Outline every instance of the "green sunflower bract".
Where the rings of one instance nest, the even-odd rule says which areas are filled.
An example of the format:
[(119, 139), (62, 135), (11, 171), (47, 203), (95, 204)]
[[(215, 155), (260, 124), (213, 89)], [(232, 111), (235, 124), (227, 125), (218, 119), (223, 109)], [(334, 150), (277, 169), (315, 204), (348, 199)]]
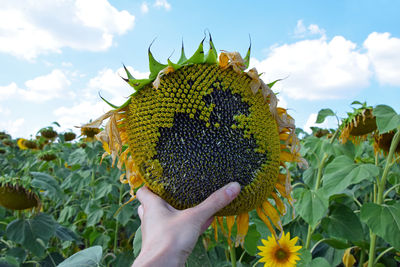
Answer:
[(133, 201), (135, 190), (145, 184), (153, 191), (177, 209), (184, 209), (197, 205), (218, 189), (231, 182), (236, 181), (241, 185), (242, 189), (238, 197), (229, 205), (219, 212), (213, 226), (223, 225), (223, 216), (227, 216), (228, 236), (236, 219), (238, 227), (236, 243), (243, 243), (248, 227), (248, 211), (255, 209), (260, 217), (275, 235), (272, 225), (282, 230), (279, 217), (287, 211), (281, 197), (286, 199), (292, 204), (290, 180), (290, 174), (284, 162), (295, 161), (306, 164), (299, 154), (299, 145), (294, 130), (294, 120), (287, 114), (285, 109), (277, 108), (277, 98), (268, 85), (263, 82), (254, 68), (246, 72), (249, 63), (250, 47), (244, 60), (237, 52), (222, 52), (218, 57), (210, 36), (210, 49), (205, 56), (203, 50), (203, 40), (194, 55), (187, 60), (182, 47), (182, 54), (177, 63), (162, 64), (156, 61), (149, 48), (150, 74), (148, 79), (135, 79), (124, 66), (127, 76), (126, 80), (135, 90), (127, 102), (118, 107), (106, 101), (114, 108), (93, 122), (82, 126), (86, 128), (98, 128), (105, 119), (109, 118), (104, 130), (95, 136), (101, 141), (106, 152), (103, 156), (111, 155), (114, 163), (118, 157), (117, 166), (126, 171), (119, 180), (130, 185)]

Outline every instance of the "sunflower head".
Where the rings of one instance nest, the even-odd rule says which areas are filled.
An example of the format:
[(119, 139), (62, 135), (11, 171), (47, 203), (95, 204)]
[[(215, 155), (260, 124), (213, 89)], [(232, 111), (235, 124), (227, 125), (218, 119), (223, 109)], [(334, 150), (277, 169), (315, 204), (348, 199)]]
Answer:
[(15, 210), (22, 210), (35, 208), (38, 209), (40, 208), (41, 204), (40, 200), (37, 194), (32, 190), (28, 184), (23, 182), (17, 178), (0, 177), (0, 205), (8, 209)]
[(268, 240), (262, 239), (263, 246), (258, 246), (259, 251), (258, 255), (262, 256), (259, 262), (265, 262), (265, 267), (270, 266), (290, 267), (298, 265), (295, 263), (300, 260), (298, 251), (303, 247), (296, 245), (298, 237), (291, 239), (289, 231), (286, 234), (282, 231), (282, 236), (277, 241), (274, 236), (269, 236)]
[(45, 138), (46, 139), (53, 139), (59, 134), (51, 127), (46, 127), (48, 128), (43, 128), (39, 131), (41, 136)]
[(353, 108), (353, 113), (348, 113), (348, 117), (342, 123), (341, 128), (342, 132), (339, 138), (344, 144), (349, 140), (356, 143), (360, 142), (361, 140), (365, 140), (368, 134), (371, 133), (377, 129), (376, 119), (372, 112), (374, 108), (367, 106), (365, 102), (364, 103), (354, 102), (358, 104), (362, 104), (360, 108)]
[[(392, 131), (385, 133), (381, 134), (377, 133), (374, 134), (374, 148), (375, 154), (380, 152), (381, 151), (385, 154), (387, 155), (389, 152), (393, 137), (394, 137), (395, 133), (394, 131)], [(395, 148), (395, 153), (400, 154), (400, 145), (399, 143), (396, 149)]]
[(81, 127), (81, 135), (85, 136), (90, 139), (92, 138), (101, 131), (99, 128), (95, 127)]
[(12, 140), (10, 139), (4, 139), (2, 142), (4, 146), (6, 146), (10, 147), (14, 146), (14, 144)]
[[(248, 224), (248, 211), (255, 209), (266, 224), (272, 229), (272, 224), (281, 229), (279, 216), (285, 213), (286, 209), (280, 197), (286, 198), (292, 203), (290, 195), (290, 175), (285, 166), (285, 162), (292, 161), (303, 162), (299, 154), (299, 143), (295, 133), (294, 119), (282, 108), (278, 108), (276, 95), (272, 92), (271, 87), (274, 83), (266, 84), (260, 79), (256, 69), (245, 71), (249, 64), (250, 47), (244, 60), (238, 52), (222, 52), (219, 57), (210, 36), (210, 47), (206, 56), (203, 50), (203, 39), (194, 55), (187, 60), (182, 47), (181, 56), (177, 63), (162, 64), (156, 61), (149, 49), (150, 75), (148, 79), (135, 79), (126, 68), (126, 82), (135, 89), (128, 101), (119, 107), (111, 104), (115, 109), (81, 128), (100, 127), (102, 121), (109, 118), (104, 130), (95, 137), (102, 142), (105, 152), (103, 156), (111, 155), (113, 162), (119, 157), (117, 166), (124, 169), (126, 173), (121, 178), (121, 182), (130, 184), (132, 197), (137, 188), (145, 184), (154, 192), (178, 209), (184, 209), (197, 205), (218, 189), (230, 182), (236, 181), (241, 185), (242, 189), (238, 197), (229, 205), (219, 212), (217, 216), (228, 216), (230, 224), (236, 222), (244, 226), (238, 230), (239, 243), (242, 243)], [(269, 198), (275, 206), (270, 203)]]
[(64, 133), (64, 140), (68, 142), (69, 141), (71, 141), (75, 139), (76, 138), (76, 134), (73, 132), (68, 132)]
[(29, 140), (21, 138), (17, 140), (17, 144), (18, 146), (21, 150), (34, 149), (38, 149), (38, 145), (36, 141)]
[(47, 162), (57, 159), (57, 155), (51, 152), (44, 152), (40, 154), (39, 153), (38, 158), (43, 161), (49, 161)]
[(11, 138), (11, 136), (5, 132), (0, 132), (0, 140), (9, 139)]

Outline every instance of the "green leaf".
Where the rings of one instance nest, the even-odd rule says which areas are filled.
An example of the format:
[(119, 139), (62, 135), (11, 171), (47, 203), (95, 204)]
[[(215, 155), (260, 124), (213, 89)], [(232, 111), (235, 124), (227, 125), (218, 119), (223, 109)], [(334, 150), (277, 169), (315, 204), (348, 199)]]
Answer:
[(373, 203), (367, 203), (362, 206), (361, 211), (361, 220), (368, 225), (369, 228), (376, 234), (381, 237), (390, 244), (398, 250), (400, 249), (400, 203), (398, 202), (392, 205), (388, 205), (384, 204), (380, 205)]
[(182, 44), (181, 53), (180, 57), (177, 63), (178, 64), (182, 65), (183, 64), (187, 61), (187, 59), (185, 55), (184, 48), (183, 40), (182, 39)]
[(309, 267), (331, 267), (331, 266), (325, 258), (319, 257), (314, 259), (310, 262)]
[(124, 64), (123, 63), (123, 67), (126, 73), (128, 80), (135, 79), (131, 74)]
[(385, 105), (377, 105), (373, 110), (373, 115), (376, 116), (376, 121), (378, 129), (381, 135), (382, 134), (388, 132), (400, 126), (400, 115), (396, 113), (394, 109), (389, 106)]
[(60, 240), (69, 241), (75, 241), (79, 240), (78, 236), (75, 233), (75, 232), (70, 229), (58, 224), (57, 223), (55, 230), (55, 234)]
[(18, 219), (13, 221), (7, 226), (6, 230), (6, 234), (9, 239), (17, 243), (22, 244), (26, 248), (36, 255), (40, 257), (44, 255), (45, 249), (37, 239), (43, 240), (41, 242), (47, 243), (52, 236), (54, 235), (55, 231), (55, 222), (53, 218), (49, 215), (44, 213), (40, 213), (32, 219)]
[(137, 257), (139, 254), (141, 249), (142, 243), (142, 237), (141, 228), (139, 227), (136, 232), (134, 237), (133, 244), (133, 249), (135, 257)]
[(217, 52), (214, 45), (212, 41), (211, 34), (209, 36), (210, 43), (210, 47), (208, 52), (205, 58), (205, 63), (212, 64), (217, 64), (218, 62), (218, 57)]
[(330, 213), (327, 217), (322, 220), (321, 225), (322, 227), (328, 235), (330, 237), (338, 238), (351, 241), (360, 241), (364, 239), (364, 235), (361, 223), (359, 219), (350, 208), (344, 205), (340, 204), (336, 204), (330, 207)]
[(303, 188), (296, 190), (297, 191), (300, 191), (295, 194), (298, 195), (297, 201), (295, 203), (295, 209), (304, 220), (313, 227), (315, 227), (319, 221), (325, 214), (327, 212), (329, 203), (328, 198), (324, 193), (319, 190), (318, 191)]
[(186, 61), (189, 63), (195, 64), (199, 64), (204, 63), (205, 58), (204, 57), (203, 43), (205, 39), (205, 37), (204, 37), (200, 44), (198, 48), (195, 52), (192, 57), (191, 57)]
[[(244, 60), (245, 65), (246, 69), (249, 67), (250, 62), (251, 46), (251, 39), (249, 35), (250, 40), (250, 44), (245, 57)], [(276, 82), (275, 80), (274, 84)], [(273, 87), (271, 86), (270, 86), (268, 87)]]
[(318, 113), (316, 123), (318, 123), (319, 124), (324, 122), (326, 118), (327, 117), (331, 116), (335, 116), (335, 114), (332, 110), (328, 108), (329, 109), (321, 109)]
[(343, 155), (335, 158), (325, 169), (325, 172), (323, 176), (323, 185), (322, 189), (327, 196), (330, 196), (341, 192), (345, 189), (350, 185), (359, 183), (364, 180), (374, 181), (375, 177), (379, 175), (379, 168), (373, 164), (355, 163), (352, 159), (348, 157)]
[(132, 207), (133, 206), (128, 204), (128, 205), (123, 206), (117, 215), (116, 218), (119, 223), (121, 223), (122, 226), (125, 226), (129, 221), (132, 217), (135, 212), (135, 209)]
[(207, 267), (207, 266), (211, 267), (212, 266), (206, 250), (201, 240), (201, 238), (199, 238), (194, 248), (193, 248), (192, 252), (187, 259), (186, 263), (187, 265), (185, 266), (203, 266)]
[(57, 181), (50, 175), (46, 173), (36, 172), (31, 172), (31, 173), (34, 178), (31, 182), (31, 185), (34, 187), (45, 191), (45, 195), (46, 194), (54, 200), (58, 200), (63, 198), (63, 194), (59, 185)]
[(249, 227), (247, 235), (245, 236), (244, 247), (244, 248), (248, 254), (253, 256), (256, 255), (257, 251), (257, 244), (260, 239), (261, 235), (257, 230), (256, 226), (255, 224), (251, 224)]
[[(149, 68), (150, 72), (149, 79), (151, 80), (155, 79), (160, 71), (166, 67), (167, 67), (167, 65), (159, 63), (153, 56), (150, 49), (151, 48), (151, 44), (148, 49), (149, 63)], [(134, 80), (137, 81), (139, 80)]]
[(104, 213), (103, 209), (99, 208), (97, 209), (92, 211), (88, 214), (87, 221), (87, 226), (92, 226), (98, 223), (102, 217)]
[(99, 266), (102, 256), (102, 250), (101, 246), (94, 246), (78, 252), (74, 254), (59, 264), (58, 267), (92, 267)]
[(303, 246), (298, 252), (300, 253), (299, 258), (300, 256), (300, 261), (297, 262), (297, 267), (309, 267), (310, 261), (311, 263), (312, 257), (310, 251), (306, 249)]

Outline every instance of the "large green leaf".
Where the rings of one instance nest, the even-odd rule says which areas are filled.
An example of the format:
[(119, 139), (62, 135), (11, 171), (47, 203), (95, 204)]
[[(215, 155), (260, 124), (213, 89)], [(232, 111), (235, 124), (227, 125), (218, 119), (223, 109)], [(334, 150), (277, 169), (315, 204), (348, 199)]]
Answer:
[(325, 258), (319, 257), (314, 259), (310, 262), (309, 267), (331, 267), (331, 266)]
[(380, 205), (373, 203), (367, 203), (362, 206), (361, 211), (361, 220), (369, 226), (372, 231), (394, 247), (399, 250), (400, 248), (400, 203), (398, 202), (392, 205), (388, 205), (384, 204)]
[(68, 228), (61, 225), (57, 224), (55, 228), (55, 234), (59, 239), (67, 241), (78, 241), (79, 239), (75, 232)]
[(359, 183), (364, 180), (374, 181), (374, 179), (379, 173), (379, 168), (372, 164), (355, 163), (352, 159), (348, 157), (343, 155), (335, 158), (325, 169), (325, 172), (323, 176), (323, 185), (322, 189), (325, 195), (330, 196), (341, 192), (345, 189), (350, 185)]
[(46, 244), (50, 238), (54, 235), (55, 231), (55, 222), (53, 218), (49, 215), (44, 213), (40, 213), (32, 219), (18, 219), (13, 221), (7, 226), (6, 233), (7, 237), (11, 240), (22, 245), (33, 253), (38, 256), (44, 256), (45, 249), (37, 239), (41, 240)]
[(300, 253), (299, 258), (300, 256), (300, 261), (297, 262), (297, 267), (309, 267), (310, 261), (311, 263), (312, 257), (310, 251), (306, 249), (303, 247), (297, 252)]
[(297, 200), (295, 203), (295, 209), (304, 220), (314, 228), (319, 221), (325, 214), (327, 212), (329, 203), (328, 198), (321, 190), (316, 190), (318, 191), (302, 188), (297, 190), (296, 189)]
[(323, 123), (325, 121), (326, 117), (331, 116), (335, 116), (335, 114), (332, 110), (328, 108), (329, 109), (321, 109), (318, 113), (316, 123)]
[(192, 252), (187, 259), (186, 263), (188, 267), (189, 266), (198, 267), (203, 266), (207, 267), (207, 266), (211, 267), (212, 266), (206, 250), (201, 240), (201, 238), (200, 237), (196, 244), (192, 251)]
[(376, 121), (378, 129), (381, 134), (392, 130), (400, 126), (400, 115), (396, 113), (394, 109), (389, 106), (385, 105), (377, 105), (373, 110), (373, 115), (376, 116)]
[(323, 228), (329, 237), (339, 238), (351, 241), (358, 241), (363, 240), (364, 236), (361, 223), (359, 219), (350, 208), (344, 205), (340, 204), (336, 204), (330, 207), (330, 213), (327, 217), (323, 219), (321, 224)]
[(141, 228), (139, 227), (136, 232), (134, 237), (133, 244), (133, 251), (136, 258), (139, 254), (141, 249), (142, 241), (142, 237)]
[(41, 190), (44, 190), (46, 195), (47, 195), (52, 199), (57, 201), (58, 200), (63, 198), (63, 194), (59, 185), (59, 184), (55, 178), (50, 175), (46, 173), (38, 172), (31, 172), (32, 176), (34, 177), (31, 183), (32, 186)]
[(91, 267), (100, 266), (100, 262), (102, 257), (102, 250), (101, 246), (94, 246), (78, 252), (74, 254), (59, 264), (58, 267)]
[(260, 239), (261, 235), (257, 230), (256, 226), (255, 224), (251, 224), (249, 227), (248, 232), (245, 238), (244, 244), (244, 248), (248, 254), (253, 256), (256, 255), (257, 251), (257, 244)]

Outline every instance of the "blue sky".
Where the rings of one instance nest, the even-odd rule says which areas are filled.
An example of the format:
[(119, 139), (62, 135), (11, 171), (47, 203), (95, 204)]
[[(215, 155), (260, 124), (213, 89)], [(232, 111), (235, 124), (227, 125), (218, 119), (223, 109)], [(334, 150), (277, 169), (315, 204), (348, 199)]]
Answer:
[[(120, 79), (122, 62), (138, 77), (146, 77), (148, 70), (147, 48), (155, 37), (152, 47), (153, 55), (163, 63), (171, 55), (175, 61), (179, 56), (180, 45), (183, 38), (187, 56), (193, 53), (207, 30), (211, 32), (217, 50), (237, 51), (244, 54), (248, 47), (250, 34), (252, 45), (252, 55), (251, 66), (256, 67), (266, 82), (286, 77), (274, 89), (279, 93), (280, 105), (290, 109), (289, 113), (295, 118), (297, 127), (308, 129), (321, 108), (332, 108), (341, 118), (351, 109), (350, 104), (353, 100), (366, 101), (369, 105), (388, 104), (400, 113), (400, 20), (397, 13), (400, 9), (400, 1), (184, 1), (162, 0), (134, 1), (130, 0), (70, 0), (60, 1), (50, 0), (24, 1), (0, 0), (0, 131), (5, 130), (15, 137), (28, 137), (55, 121), (61, 124), (59, 131), (70, 129), (96, 118), (109, 109), (100, 99), (98, 93), (117, 104), (122, 102), (133, 90)], [(335, 122), (332, 118), (325, 126), (335, 127)]]

